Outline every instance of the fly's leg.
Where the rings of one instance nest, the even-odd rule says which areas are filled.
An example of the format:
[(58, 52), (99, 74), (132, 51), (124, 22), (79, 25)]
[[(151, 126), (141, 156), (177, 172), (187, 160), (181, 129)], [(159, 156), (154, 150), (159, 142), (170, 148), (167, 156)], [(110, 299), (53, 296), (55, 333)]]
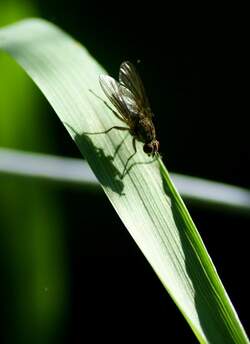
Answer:
[(136, 154), (137, 152), (136, 144), (136, 140), (135, 137), (133, 137), (133, 141), (132, 142), (134, 150), (134, 154), (133, 152), (132, 156)]
[[(88, 135), (92, 135), (103, 134), (107, 133), (113, 129), (122, 130), (129, 130), (127, 131), (131, 130), (127, 127), (115, 126), (112, 127), (104, 131), (96, 132), (83, 132), (80, 134)], [(69, 123), (63, 122), (67, 127), (71, 129), (74, 133), (78, 135), (78, 134), (73, 128), (73, 127), (68, 124)]]
[(104, 131), (96, 132), (87, 133), (89, 132), (83, 132), (82, 134), (90, 135), (105, 134), (109, 132), (113, 129), (122, 130), (131, 130), (128, 127), (114, 126)]
[(124, 142), (127, 137), (127, 135), (125, 135), (121, 142), (118, 144), (116, 148), (114, 153), (113, 158), (114, 159), (122, 145), (123, 145)]
[(137, 152), (136, 144), (136, 140), (133, 136), (133, 140), (132, 142), (134, 150), (134, 151), (130, 157), (128, 159), (126, 163), (123, 171), (122, 178), (122, 180), (125, 175), (127, 171), (128, 173), (127, 167), (129, 162), (134, 156)]

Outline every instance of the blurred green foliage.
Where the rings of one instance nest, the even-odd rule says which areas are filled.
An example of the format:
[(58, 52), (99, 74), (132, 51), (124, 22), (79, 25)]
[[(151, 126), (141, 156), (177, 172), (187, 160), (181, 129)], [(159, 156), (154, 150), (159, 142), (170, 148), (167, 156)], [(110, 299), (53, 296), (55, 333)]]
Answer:
[[(6, 176), (0, 176), (0, 249), (1, 293), (3, 297), (3, 303), (1, 309), (1, 318), (4, 329), (2, 333), (6, 343), (54, 343), (59, 341), (58, 333), (62, 334), (63, 323), (67, 306), (67, 269), (64, 262), (65, 256), (63, 235), (64, 228), (60, 203), (54, 190), (48, 185), (35, 181)], [(48, 139), (50, 130), (44, 122), (39, 101), (39, 92), (32, 82), (15, 62), (8, 56), (1, 53), (0, 58), (0, 146), (29, 150), (46, 150), (53, 147)], [(34, 5), (28, 1), (0, 0), (0, 27), (26, 17), (37, 15)]]

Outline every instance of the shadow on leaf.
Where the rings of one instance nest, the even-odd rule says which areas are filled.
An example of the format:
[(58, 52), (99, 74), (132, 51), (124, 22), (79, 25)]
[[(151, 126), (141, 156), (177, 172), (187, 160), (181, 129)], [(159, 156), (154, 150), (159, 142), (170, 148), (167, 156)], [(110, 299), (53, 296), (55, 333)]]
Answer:
[(122, 181), (122, 175), (113, 163), (114, 157), (110, 155), (105, 155), (104, 150), (96, 146), (88, 136), (86, 133), (78, 134), (68, 123), (64, 123), (74, 134), (74, 139), (79, 149), (84, 156), (88, 161), (89, 164), (96, 176), (102, 186), (107, 187), (120, 195), (124, 195), (123, 194), (124, 185)]

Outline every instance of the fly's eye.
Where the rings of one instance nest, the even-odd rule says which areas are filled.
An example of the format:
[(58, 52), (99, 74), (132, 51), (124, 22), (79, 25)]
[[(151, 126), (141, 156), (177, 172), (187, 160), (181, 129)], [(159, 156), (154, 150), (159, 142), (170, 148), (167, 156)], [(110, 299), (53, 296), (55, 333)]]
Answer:
[(151, 143), (146, 143), (148, 144), (144, 144), (143, 149), (145, 153), (150, 155), (150, 153), (151, 155), (153, 151), (153, 147)]

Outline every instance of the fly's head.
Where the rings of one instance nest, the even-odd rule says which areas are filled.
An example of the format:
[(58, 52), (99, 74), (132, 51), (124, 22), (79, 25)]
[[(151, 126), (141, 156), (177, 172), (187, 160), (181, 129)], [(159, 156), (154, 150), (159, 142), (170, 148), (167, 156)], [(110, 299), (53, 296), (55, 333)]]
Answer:
[(154, 156), (159, 150), (160, 145), (158, 140), (154, 139), (151, 142), (145, 143), (143, 147), (143, 151), (150, 156), (152, 155), (154, 158)]

